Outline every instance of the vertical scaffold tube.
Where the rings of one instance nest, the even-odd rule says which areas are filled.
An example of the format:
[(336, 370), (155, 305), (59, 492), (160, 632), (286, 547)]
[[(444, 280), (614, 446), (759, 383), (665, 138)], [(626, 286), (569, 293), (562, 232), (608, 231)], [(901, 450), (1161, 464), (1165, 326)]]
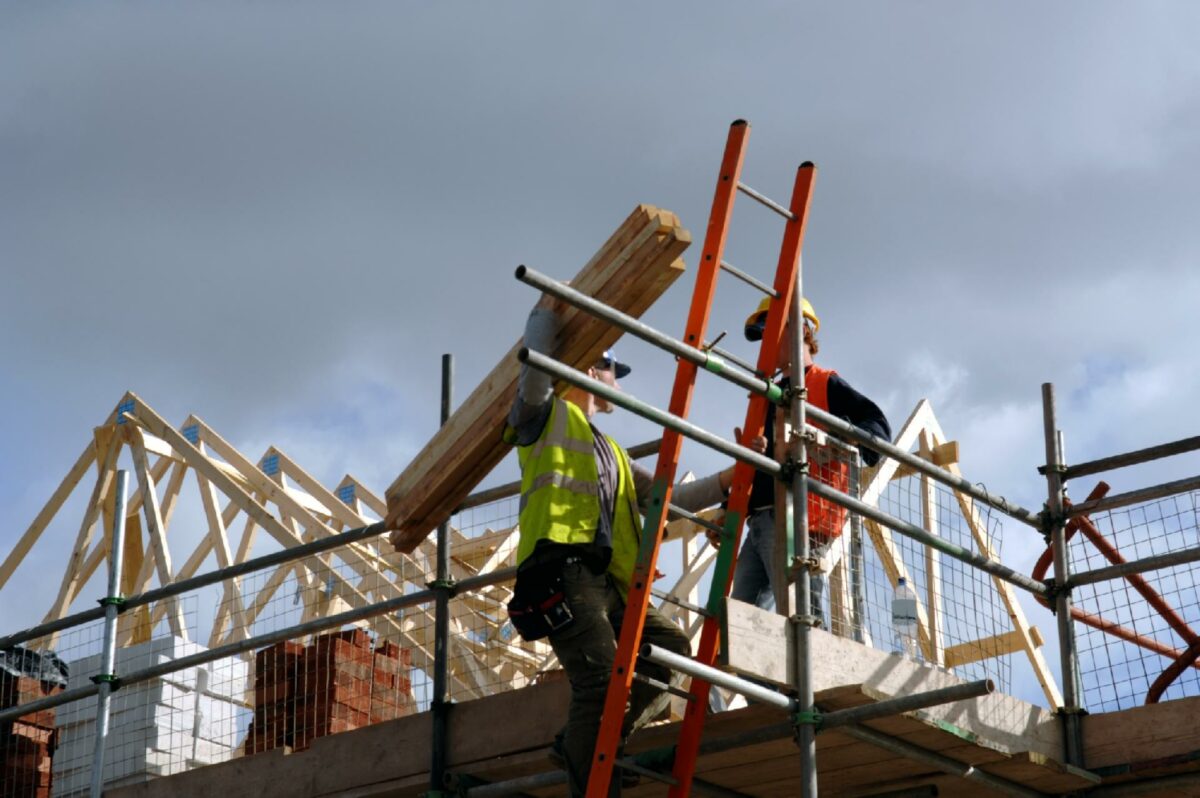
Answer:
[(808, 463), (805, 418), (806, 389), (802, 265), (797, 264), (795, 293), (790, 310), (790, 322), (787, 341), (790, 351), (792, 382), (791, 411), (794, 427), (789, 454), (793, 465), (792, 502), (792, 526), (795, 537), (795, 562), (790, 564), (795, 574), (794, 590), (796, 614), (793, 618), (795, 636), (794, 679), (799, 706), (797, 716), (797, 743), (800, 749), (801, 785), (800, 793), (808, 798), (817, 798), (815, 698), (812, 682), (810, 632), (819, 608), (812, 607), (808, 502)]
[[(435, 587), (436, 592), (433, 691), (431, 706), (432, 733), (430, 787), (432, 793), (436, 794), (444, 791), (446, 774), (449, 702), (447, 696), (448, 671), (449, 601), (453, 588), (449, 568), (450, 552), (449, 519), (437, 528), (436, 544), (437, 558)], [(453, 354), (442, 354), (442, 369), (440, 422), (443, 427), (450, 417), (453, 391)]]
[(104, 759), (110, 719), (110, 697), (115, 678), (115, 661), (117, 626), (117, 617), (121, 606), (120, 586), (124, 545), (128, 482), (128, 473), (124, 470), (118, 470), (116, 476), (112, 536), (109, 552), (109, 571), (106, 597), (103, 602), (105, 615), (100, 671), (97, 677), (99, 690), (97, 699), (96, 730), (90, 786), (91, 798), (100, 798), (103, 790)]
[(1064, 748), (1067, 764), (1084, 767), (1079, 683), (1070, 589), (1066, 586), (1070, 576), (1065, 520), (1063, 515), (1065, 492), (1062, 476), (1064, 467), (1060, 435), (1057, 428), (1054, 387), (1051, 383), (1043, 383), (1042, 391), (1048, 501), (1047, 506), (1050, 522), (1050, 534), (1057, 591), (1054, 601), (1060, 650), (1060, 666), (1064, 705), (1059, 709), (1063, 720)]

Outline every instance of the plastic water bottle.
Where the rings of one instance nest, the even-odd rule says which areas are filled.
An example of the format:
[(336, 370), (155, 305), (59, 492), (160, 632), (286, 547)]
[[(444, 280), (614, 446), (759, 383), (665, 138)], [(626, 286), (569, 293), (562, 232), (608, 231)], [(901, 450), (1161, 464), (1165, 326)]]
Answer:
[(896, 651), (906, 659), (915, 660), (919, 658), (917, 645), (918, 627), (917, 597), (912, 587), (908, 585), (906, 578), (901, 577), (898, 581), (892, 602), (892, 620), (896, 638)]

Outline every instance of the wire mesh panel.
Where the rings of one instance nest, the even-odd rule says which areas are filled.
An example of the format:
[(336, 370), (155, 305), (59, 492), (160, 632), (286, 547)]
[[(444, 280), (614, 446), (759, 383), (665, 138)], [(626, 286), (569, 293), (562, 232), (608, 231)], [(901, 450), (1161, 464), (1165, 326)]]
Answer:
[[(863, 528), (864, 549), (862, 581), (865, 586), (865, 628), (850, 630), (852, 635), (882, 650), (897, 650), (891, 607), (898, 579), (903, 577), (917, 595), (919, 622), (918, 658), (945, 667), (964, 680), (991, 678), (1002, 692), (1011, 684), (1011, 649), (1005, 642), (1010, 631), (1009, 614), (992, 576), (867, 519), (858, 519)], [(877, 499), (880, 511), (922, 528), (950, 544), (999, 560), (1001, 548), (1000, 524), (988, 508), (927, 478), (913, 475), (892, 479)]]
[[(1085, 707), (1092, 712), (1113, 711), (1145, 703), (1156, 694), (1163, 700), (1200, 695), (1200, 662), (1189, 662), (1181, 655), (1200, 636), (1200, 567), (1193, 563), (1148, 572), (1142, 575), (1081, 586), (1073, 593), (1079, 663)], [(1092, 518), (1093, 528), (1084, 527), (1070, 539), (1071, 568), (1073, 573), (1105, 567), (1121, 560), (1132, 560), (1200, 546), (1200, 492), (1191, 492), (1123, 509)], [(1162, 677), (1165, 670), (1178, 660), (1183, 666), (1177, 678)]]
[[(234, 756), (232, 726), (236, 708), (234, 696), (219, 693), (211, 683), (212, 665), (185, 668), (152, 680), (129, 684), (111, 694), (102, 778), (105, 787), (136, 783), (158, 776), (181, 772), (196, 765), (224, 761)], [(138, 627), (138, 639), (122, 641), (119, 630), (114, 669), (117, 677), (204, 651), (204, 647), (195, 642), (198, 616), (196, 595), (176, 597), (163, 611), (170, 615), (147, 627)], [(72, 796), (86, 794), (91, 784), (97, 731), (97, 698), (90, 698), (61, 705), (55, 712), (56, 746), (53, 757), (53, 795)], [(68, 667), (67, 689), (88, 686), (101, 670), (102, 623), (78, 627), (63, 635), (55, 648)]]
[[(526, 686), (556, 666), (552, 652), (546, 641), (528, 642), (521, 639), (508, 619), (507, 605), (512, 596), (512, 585), (510, 581), (456, 596), (450, 604), (449, 696), (452, 701), (463, 701)], [(515, 564), (518, 539), (519, 498), (513, 497), (468, 510), (454, 517), (456, 535), (451, 547), (453, 566), (461, 571), (458, 577), (489, 573)]]

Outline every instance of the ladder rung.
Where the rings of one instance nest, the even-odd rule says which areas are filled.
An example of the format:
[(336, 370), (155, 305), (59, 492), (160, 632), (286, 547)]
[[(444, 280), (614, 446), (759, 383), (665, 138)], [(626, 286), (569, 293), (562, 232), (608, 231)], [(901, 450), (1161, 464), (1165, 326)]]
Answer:
[(743, 183), (739, 181), (737, 186), (738, 190), (790, 221), (795, 220), (795, 216), (786, 208), (782, 206)]
[(690, 701), (695, 699), (689, 692), (682, 689), (636, 672), (634, 672), (634, 679), (647, 684), (657, 689), (685, 699)]
[(668, 504), (668, 517), (673, 520), (678, 519), (682, 519), (690, 521), (696, 524), (719, 534), (723, 533), (724, 529), (720, 526), (678, 506), (673, 504)]
[(652, 595), (665, 601), (687, 610), (698, 614), (704, 617), (709, 617), (710, 613), (704, 608), (678, 598), (666, 592), (652, 588)]
[(772, 287), (760, 281), (751, 275), (737, 268), (723, 259), (719, 264), (721, 269), (766, 294), (772, 298), (778, 298), (778, 292)]

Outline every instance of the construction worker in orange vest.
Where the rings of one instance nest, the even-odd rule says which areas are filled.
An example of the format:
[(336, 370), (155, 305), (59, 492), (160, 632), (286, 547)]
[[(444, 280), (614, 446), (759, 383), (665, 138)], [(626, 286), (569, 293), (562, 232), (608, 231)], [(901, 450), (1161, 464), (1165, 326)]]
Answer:
[[(773, 608), (777, 585), (773, 567), (775, 516), (775, 478), (760, 472), (755, 474), (747, 515), (745, 540), (736, 565), (731, 597), (765, 608)], [(853, 388), (833, 370), (814, 365), (813, 358), (819, 350), (817, 335), (821, 323), (809, 301), (802, 298), (804, 371), (809, 403), (884, 439), (891, 440), (890, 426), (884, 414), (876, 404)], [(821, 558), (841, 534), (847, 517), (845, 509), (810, 493), (808, 500), (810, 550), (812, 557)], [(845, 492), (849, 485), (849, 464), (837, 451), (810, 447), (809, 476)], [(770, 299), (765, 299), (745, 321), (744, 334), (748, 341), (761, 341)], [(775, 412), (767, 412), (763, 437), (746, 443), (773, 458), (775, 416), (787, 411), (778, 407)], [(824, 573), (814, 573), (811, 577), (813, 614), (823, 618), (822, 604), (827, 578)], [(776, 367), (781, 374), (778, 384), (785, 388), (790, 385), (791, 368), (789, 347), (782, 346)], [(879, 454), (860, 446), (863, 461), (869, 466), (878, 462)]]

